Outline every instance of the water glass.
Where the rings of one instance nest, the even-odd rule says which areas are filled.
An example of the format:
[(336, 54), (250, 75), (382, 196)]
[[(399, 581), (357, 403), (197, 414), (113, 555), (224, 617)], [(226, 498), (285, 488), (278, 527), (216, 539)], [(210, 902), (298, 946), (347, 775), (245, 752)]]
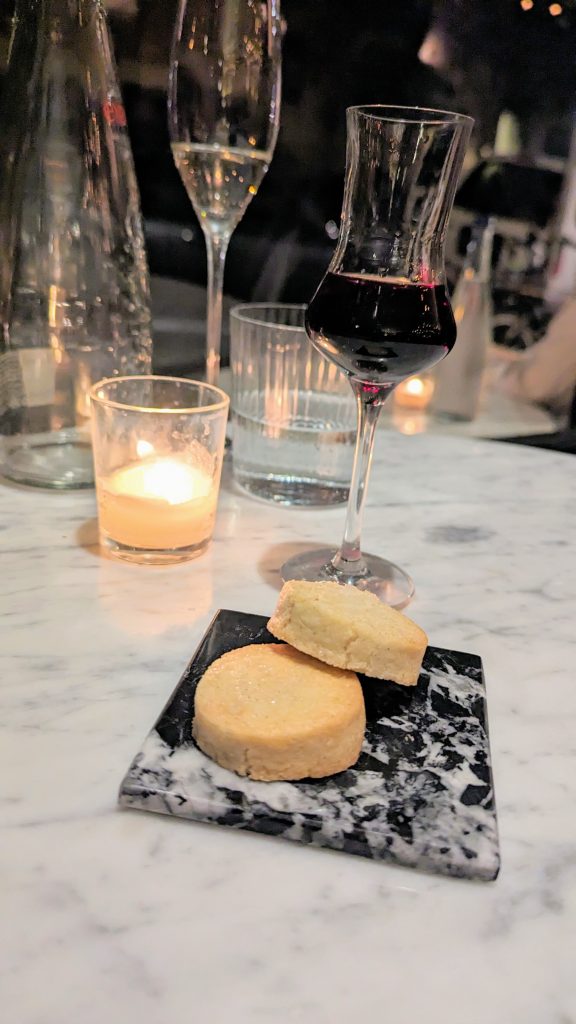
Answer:
[(262, 303), (234, 307), (230, 316), (231, 342), (233, 440), (233, 471), (236, 482), (253, 496), (283, 505), (310, 506), (345, 503), (348, 497), (355, 441), (356, 407), (345, 376), (312, 347), (304, 329), (304, 306)]

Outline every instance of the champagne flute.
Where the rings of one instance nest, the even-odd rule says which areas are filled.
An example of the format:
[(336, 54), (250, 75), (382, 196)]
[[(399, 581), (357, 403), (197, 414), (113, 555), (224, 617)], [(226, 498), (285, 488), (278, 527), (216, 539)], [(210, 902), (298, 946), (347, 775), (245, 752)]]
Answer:
[(230, 237), (260, 185), (271, 161), (279, 127), (281, 76), (281, 34), (279, 0), (180, 0), (172, 45), (168, 98), (169, 128), (174, 159), (205, 236), (208, 267), (206, 380), (217, 385), (219, 373), (224, 265)]
[(408, 574), (388, 560), (361, 552), (361, 526), (378, 417), (384, 401), (401, 381), (434, 365), (450, 351), (456, 339), (456, 328), (445, 283), (443, 255), (445, 232), (464, 155), (473, 122), (465, 115), (418, 108), (367, 106), (347, 109), (347, 165), (340, 235), (332, 261), (307, 310), (306, 327), (314, 346), (348, 375), (358, 405), (358, 434), (344, 537), (340, 550), (327, 549), (296, 556), (283, 565), (282, 579), (331, 580), (369, 590), (393, 607), (403, 608), (414, 594), (414, 585)]

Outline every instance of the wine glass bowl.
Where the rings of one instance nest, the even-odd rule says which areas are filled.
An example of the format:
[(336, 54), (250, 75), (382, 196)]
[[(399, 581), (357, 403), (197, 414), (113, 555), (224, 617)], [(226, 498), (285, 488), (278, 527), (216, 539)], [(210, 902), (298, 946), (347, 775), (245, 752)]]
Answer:
[(329, 272), (309, 305), (306, 316), (307, 331), (316, 348), (340, 367), (352, 379), (389, 391), (403, 380), (434, 365), (451, 350), (456, 339), (456, 327), (445, 284), (371, 275)]
[(180, 0), (172, 44), (168, 98), (170, 136), (174, 160), (205, 236), (208, 262), (207, 333), (207, 379), (210, 384), (217, 383), (219, 369), (223, 279), (226, 254), (230, 237), (258, 189), (271, 161), (278, 132), (280, 111), (281, 37), (278, 0)]
[(414, 583), (404, 571), (384, 559), (362, 554), (360, 543), (361, 522), (373, 451), (375, 430), (382, 404), (402, 380), (434, 365), (450, 351), (456, 339), (456, 329), (445, 282), (443, 253), (446, 228), (466, 147), (473, 121), (461, 114), (415, 108), (371, 106), (347, 109), (347, 166), (340, 233), (333, 258), (306, 312), (306, 327), (312, 343), (347, 374), (358, 404), (358, 435), (344, 538), (340, 551), (298, 556), (282, 566), (283, 579), (331, 579), (368, 589), (393, 606), (404, 607), (414, 594)]

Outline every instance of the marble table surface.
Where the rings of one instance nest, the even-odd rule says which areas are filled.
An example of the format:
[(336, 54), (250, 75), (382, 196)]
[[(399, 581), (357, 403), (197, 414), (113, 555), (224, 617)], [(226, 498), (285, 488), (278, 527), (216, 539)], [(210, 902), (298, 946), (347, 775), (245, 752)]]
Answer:
[(428, 632), (432, 644), (478, 653), (484, 658), (503, 866), (495, 884), (453, 880), (245, 833), (116, 809), (117, 786), (218, 606), (269, 614), (275, 602), (279, 563), (299, 546), (339, 539), (343, 508), (320, 512), (275, 509), (237, 494), (228, 480), (223, 490), (214, 545), (202, 560), (168, 568), (139, 567), (102, 558), (94, 541), (94, 496), (90, 492), (62, 494), (0, 486), (0, 730), (0, 988), (3, 1009), (14, 1024), (92, 1024), (204, 1022), (343, 1024), (360, 1019), (398, 1024), (566, 1024), (576, 1021), (576, 816), (575, 557), (576, 461), (570, 456), (495, 443), (429, 435), (410, 437), (381, 432), (366, 516), (365, 547), (392, 557), (413, 572), (418, 591), (410, 613)]
[(479, 438), (500, 439), (552, 433), (559, 428), (558, 423), (550, 413), (541, 407), (503, 394), (488, 384), (483, 390), (478, 414), (472, 421), (454, 420), (436, 415), (432, 412), (423, 412), (402, 407), (393, 399), (383, 408), (382, 424), (405, 434), (430, 433)]

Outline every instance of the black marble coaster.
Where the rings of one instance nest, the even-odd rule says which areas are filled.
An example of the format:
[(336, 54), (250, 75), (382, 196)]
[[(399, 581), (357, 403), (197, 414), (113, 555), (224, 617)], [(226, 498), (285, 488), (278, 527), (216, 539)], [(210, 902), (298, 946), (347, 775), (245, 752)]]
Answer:
[(486, 715), (485, 692), (481, 660), (474, 655), (433, 648), (427, 650), (418, 686), (409, 688), (361, 676), (368, 718), (362, 756), (353, 768), (325, 779), (270, 783), (252, 781), (218, 766), (197, 748), (191, 736), (195, 687), (210, 663), (225, 652), (251, 644), (277, 642), (266, 630), (266, 617), (224, 610), (218, 612), (168, 703), (123, 780), (119, 798), (120, 805), (269, 834), (304, 843), (454, 876), (492, 880), (499, 874), (499, 850)]

